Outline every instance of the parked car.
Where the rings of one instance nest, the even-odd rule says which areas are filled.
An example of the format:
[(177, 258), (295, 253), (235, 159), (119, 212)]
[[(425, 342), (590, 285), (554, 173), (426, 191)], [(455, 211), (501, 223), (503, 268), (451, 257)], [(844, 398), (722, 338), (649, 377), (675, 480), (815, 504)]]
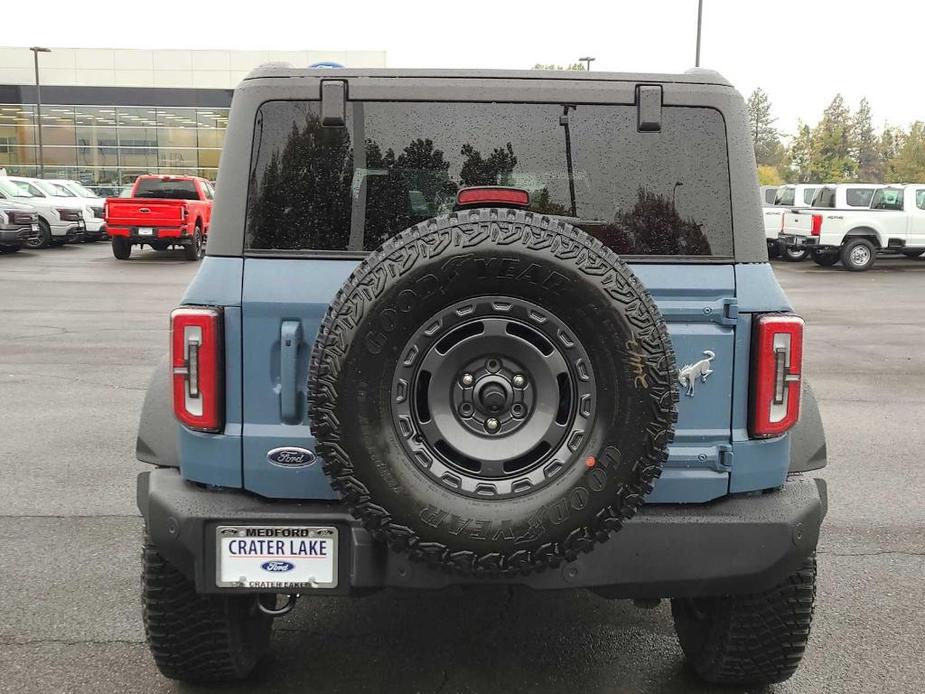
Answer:
[(46, 179), (47, 183), (85, 202), (90, 212), (90, 217), (86, 222), (87, 227), (83, 237), (85, 241), (94, 242), (107, 237), (104, 220), (104, 210), (105, 200), (94, 192), (77, 181), (64, 179)]
[(769, 257), (774, 258), (779, 257), (790, 262), (799, 262), (807, 258), (807, 252), (801, 249), (779, 246), (778, 237), (782, 227), (782, 215), (786, 209), (810, 207), (819, 185), (800, 184), (787, 184), (779, 187), (775, 194), (773, 205), (763, 207), (763, 213), (764, 225)]
[(0, 177), (0, 199), (25, 203), (35, 209), (38, 219), (39, 233), (25, 244), (32, 248), (44, 248), (50, 245), (58, 245), (79, 240), (85, 228), (86, 212), (82, 205), (77, 205), (69, 198), (61, 198), (45, 195), (38, 187), (28, 183), (17, 182), (16, 178)]
[(204, 253), (209, 231), (214, 192), (210, 184), (204, 179), (188, 176), (146, 175), (137, 178), (130, 198), (109, 198), (105, 207), (105, 222), (112, 241), (113, 254), (119, 260), (129, 259), (132, 245), (148, 245), (156, 251), (164, 251), (174, 246), (183, 247), (187, 260), (199, 260)]
[(39, 234), (38, 218), (35, 209), (24, 203), (14, 202), (4, 199), (0, 199), (0, 254), (7, 254), (16, 252), (29, 243)]
[(829, 210), (793, 210), (785, 214), (780, 240), (789, 247), (811, 250), (813, 260), (819, 265), (828, 267), (840, 262), (845, 269), (852, 271), (866, 271), (874, 265), (878, 253), (899, 253), (911, 258), (918, 257), (925, 253), (925, 184), (879, 187), (874, 191), (869, 208), (845, 208)]
[[(171, 320), (170, 354), (157, 369), (142, 409), (136, 456), (153, 467), (138, 478), (137, 500), (145, 522), (142, 586), (143, 616), (151, 655), (166, 677), (195, 681), (245, 678), (269, 646), (271, 623), (297, 600), (361, 594), (389, 586), (421, 591), (457, 585), (521, 584), (542, 590), (586, 588), (609, 598), (670, 599), (680, 646), (695, 671), (707, 681), (739, 684), (783, 681), (797, 669), (809, 636), (816, 582), (815, 548), (826, 507), (825, 485), (801, 474), (825, 466), (825, 440), (814, 397), (802, 377), (803, 328), (768, 265), (745, 101), (719, 74), (700, 69), (681, 75), (594, 74), (594, 90), (582, 75), (511, 72), (314, 70), (276, 67), (255, 70), (235, 91), (207, 255)], [(504, 170), (483, 165), (492, 151)]]

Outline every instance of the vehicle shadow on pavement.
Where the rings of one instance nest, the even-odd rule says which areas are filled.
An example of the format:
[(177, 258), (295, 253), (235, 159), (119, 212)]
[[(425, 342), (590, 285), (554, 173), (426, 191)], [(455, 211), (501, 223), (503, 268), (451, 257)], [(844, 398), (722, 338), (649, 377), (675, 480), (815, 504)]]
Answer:
[[(687, 668), (673, 633), (668, 603), (650, 611), (636, 609), (628, 601), (608, 601), (586, 592), (544, 593), (499, 587), (490, 589), (469, 589), (430, 595), (388, 591), (358, 600), (338, 598), (302, 599), (294, 613), (276, 622), (270, 656), (248, 683), (221, 691), (244, 692), (524, 692), (708, 692), (716, 690), (699, 682)], [(178, 691), (195, 692), (209, 690), (178, 684)]]

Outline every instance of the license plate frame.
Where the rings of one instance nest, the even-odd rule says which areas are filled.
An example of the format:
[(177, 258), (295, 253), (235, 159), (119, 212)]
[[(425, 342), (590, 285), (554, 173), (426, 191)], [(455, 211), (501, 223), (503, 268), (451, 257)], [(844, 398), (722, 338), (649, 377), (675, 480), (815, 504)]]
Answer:
[(154, 229), (150, 227), (138, 227), (138, 236), (154, 236)]
[[(338, 529), (334, 526), (294, 525), (254, 525), (222, 524), (215, 527), (215, 579), (216, 587), (287, 592), (305, 592), (311, 590), (335, 589), (338, 585), (339, 541)], [(232, 540), (243, 540), (248, 543), (248, 550), (255, 549), (249, 543), (256, 540), (259, 553), (234, 554), (229, 547)], [(323, 554), (317, 553), (324, 546)], [(309, 552), (313, 547), (316, 553)]]

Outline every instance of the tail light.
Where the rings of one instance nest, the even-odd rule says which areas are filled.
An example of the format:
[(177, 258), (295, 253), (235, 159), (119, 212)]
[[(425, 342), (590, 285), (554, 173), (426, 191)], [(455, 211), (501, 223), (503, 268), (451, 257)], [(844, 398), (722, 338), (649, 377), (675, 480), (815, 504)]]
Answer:
[(820, 236), (822, 225), (823, 218), (821, 214), (813, 214), (811, 220), (811, 235), (816, 237)]
[(502, 205), (522, 207), (528, 207), (530, 200), (528, 192), (521, 189), (499, 186), (466, 187), (457, 192), (457, 206), (486, 205)]
[(192, 429), (215, 432), (220, 430), (223, 423), (224, 398), (222, 310), (216, 308), (196, 307), (181, 307), (171, 312), (171, 354), (174, 414), (179, 421)]
[(750, 432), (752, 437), (769, 437), (783, 434), (798, 422), (800, 409), (804, 321), (798, 316), (778, 314), (767, 314), (758, 318), (754, 334), (752, 363), (753, 371)]
[(180, 208), (181, 212), (181, 220), (184, 221), (187, 219), (188, 215), (188, 210), (185, 205)]

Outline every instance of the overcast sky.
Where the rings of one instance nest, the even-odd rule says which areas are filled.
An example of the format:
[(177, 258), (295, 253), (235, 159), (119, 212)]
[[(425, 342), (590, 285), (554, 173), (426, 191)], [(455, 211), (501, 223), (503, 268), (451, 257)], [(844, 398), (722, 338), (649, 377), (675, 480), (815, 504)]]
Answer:
[[(229, 2), (225, 0), (169, 2), (46, 0), (40, 3), (5, 2), (2, 43), (67, 47), (385, 50), (389, 67), (528, 68), (539, 62), (566, 64), (586, 55), (594, 56), (593, 70), (681, 72), (694, 64), (697, 0), (636, 0), (529, 2), (467, 0), (410, 2), (367, 0)], [(882, 4), (853, 0), (704, 0), (702, 66), (719, 70), (745, 95), (759, 85), (770, 95), (781, 131), (793, 132), (798, 117), (814, 123), (833, 95), (841, 91), (853, 109), (863, 95), (871, 101), (875, 126), (925, 120), (925, 104), (921, 76), (925, 26), (925, 0), (891, 0)]]

